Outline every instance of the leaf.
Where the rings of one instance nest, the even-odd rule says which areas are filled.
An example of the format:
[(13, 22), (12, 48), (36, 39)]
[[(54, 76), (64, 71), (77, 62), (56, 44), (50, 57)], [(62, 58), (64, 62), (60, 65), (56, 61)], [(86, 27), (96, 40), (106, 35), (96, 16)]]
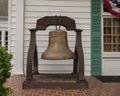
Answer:
[(2, 73), (4, 69), (2, 69), (4, 68), (0, 69), (0, 75)]

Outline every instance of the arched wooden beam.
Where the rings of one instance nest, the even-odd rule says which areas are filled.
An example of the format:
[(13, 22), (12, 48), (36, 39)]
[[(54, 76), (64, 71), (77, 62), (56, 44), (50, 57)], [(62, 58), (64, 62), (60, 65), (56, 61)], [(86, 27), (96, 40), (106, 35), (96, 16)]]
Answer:
[(37, 20), (37, 22), (36, 29), (39, 30), (46, 30), (47, 27), (51, 25), (56, 25), (54, 26), (58, 25), (63, 26), (67, 29), (65, 30), (76, 30), (75, 21), (72, 19), (68, 17), (64, 16), (47, 16), (45, 17), (44, 17), (40, 19)]

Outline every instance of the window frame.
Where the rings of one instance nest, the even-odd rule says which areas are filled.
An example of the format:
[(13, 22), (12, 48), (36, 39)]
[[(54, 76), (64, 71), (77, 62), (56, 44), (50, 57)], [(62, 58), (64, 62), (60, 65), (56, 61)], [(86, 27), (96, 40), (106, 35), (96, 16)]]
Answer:
[[(102, 26), (101, 24), (102, 28), (101, 26), (102, 30), (101, 36), (102, 34), (101, 39), (102, 37), (101, 41), (102, 39), (102, 51), (103, 57), (111, 57), (112, 58), (113, 57), (118, 58), (116, 57), (120, 57), (120, 52), (104, 52), (104, 18), (118, 18), (114, 16), (108, 12), (104, 12), (104, 10), (100, 10), (103, 12), (101, 12), (102, 14), (102, 24), (101, 22)], [(102, 5), (101, 3), (102, 7), (101, 8), (103, 9), (103, 3)]]

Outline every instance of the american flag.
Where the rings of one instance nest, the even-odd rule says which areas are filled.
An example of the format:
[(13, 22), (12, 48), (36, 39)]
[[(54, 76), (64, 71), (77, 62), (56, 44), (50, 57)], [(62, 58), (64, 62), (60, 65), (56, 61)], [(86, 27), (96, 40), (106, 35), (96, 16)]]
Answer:
[(120, 0), (104, 0), (104, 10), (105, 12), (109, 12), (113, 15), (118, 16), (116, 17), (120, 17)]

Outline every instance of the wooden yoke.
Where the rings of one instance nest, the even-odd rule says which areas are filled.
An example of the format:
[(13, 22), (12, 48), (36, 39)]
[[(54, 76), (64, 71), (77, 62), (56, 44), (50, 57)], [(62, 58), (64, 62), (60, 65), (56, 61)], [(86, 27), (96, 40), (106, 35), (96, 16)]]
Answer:
[(76, 30), (75, 21), (72, 19), (68, 17), (64, 16), (47, 16), (45, 17), (44, 17), (40, 19), (37, 20), (37, 22), (36, 29), (39, 30), (46, 30), (47, 27), (52, 25), (56, 25), (54, 26), (58, 25), (63, 26), (67, 29), (65, 30)]

